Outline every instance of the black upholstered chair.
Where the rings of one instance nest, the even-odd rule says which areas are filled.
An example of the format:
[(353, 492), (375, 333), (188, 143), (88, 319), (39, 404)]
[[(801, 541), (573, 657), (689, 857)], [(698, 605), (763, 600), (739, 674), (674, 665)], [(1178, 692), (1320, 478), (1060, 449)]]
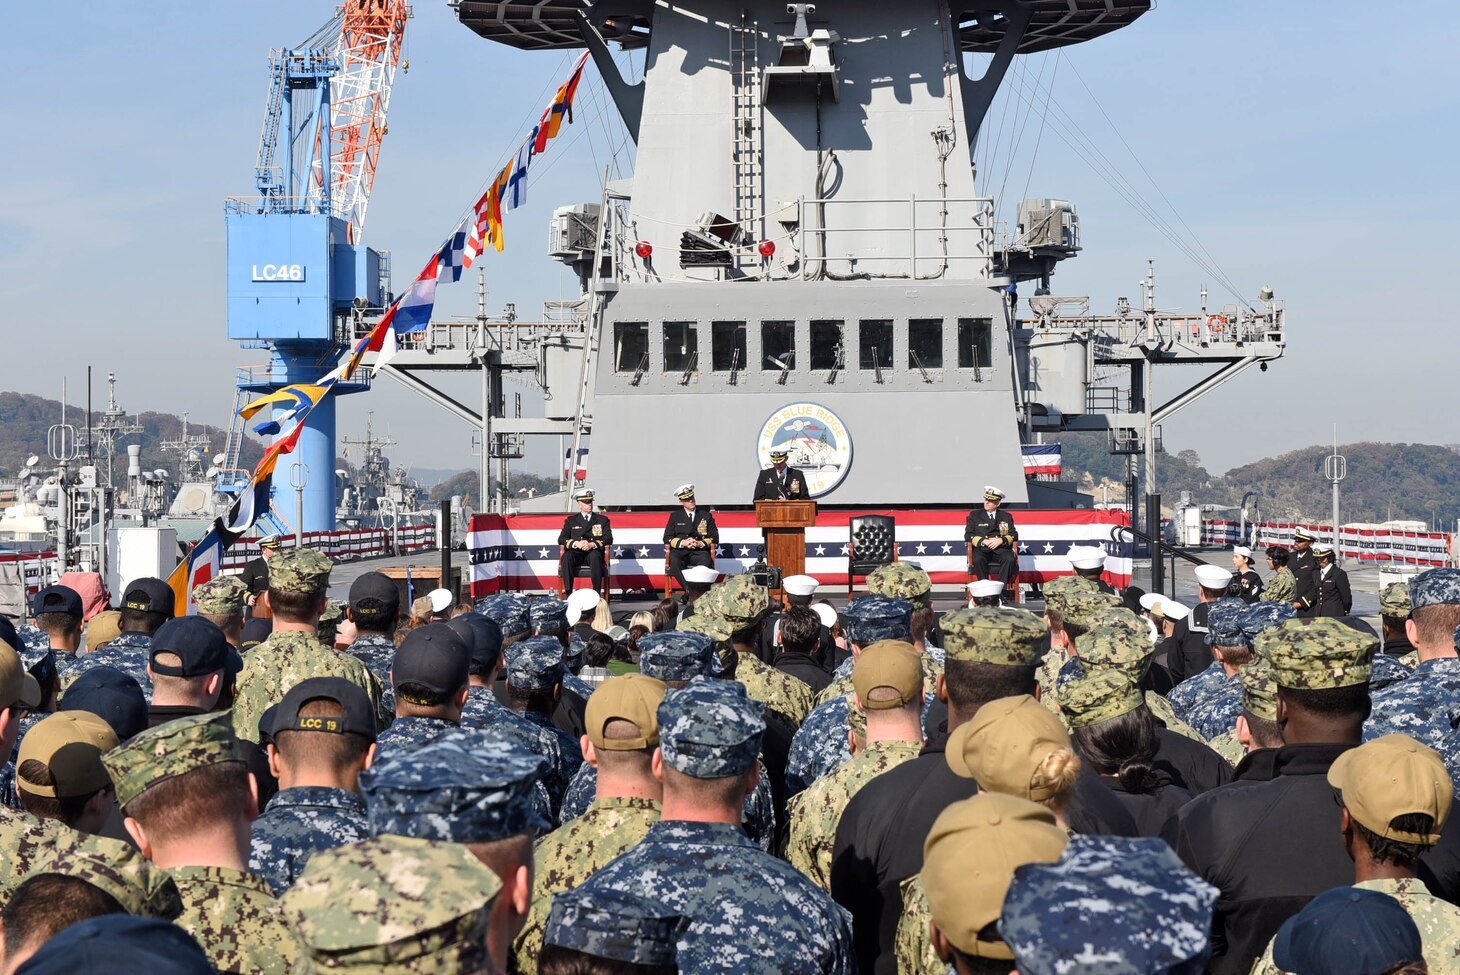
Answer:
[(849, 525), (848, 566), (848, 598), (853, 593), (856, 576), (865, 577), (875, 569), (898, 560), (894, 517), (886, 515), (864, 515), (850, 518)]

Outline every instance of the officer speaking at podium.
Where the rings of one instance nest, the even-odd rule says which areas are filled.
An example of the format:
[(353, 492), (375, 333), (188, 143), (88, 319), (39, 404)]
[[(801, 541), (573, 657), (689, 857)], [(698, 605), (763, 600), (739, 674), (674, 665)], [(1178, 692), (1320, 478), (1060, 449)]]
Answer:
[(804, 474), (799, 470), (788, 465), (788, 452), (783, 449), (774, 449), (769, 453), (773, 466), (761, 471), (756, 482), (753, 501), (772, 500), (808, 500), (810, 496)]

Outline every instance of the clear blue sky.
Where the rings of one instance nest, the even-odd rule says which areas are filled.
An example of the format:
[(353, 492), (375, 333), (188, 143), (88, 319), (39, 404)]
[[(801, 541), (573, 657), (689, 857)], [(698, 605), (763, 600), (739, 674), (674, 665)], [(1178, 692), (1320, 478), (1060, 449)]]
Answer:
[[(1341, 441), (1456, 442), (1455, 317), (1445, 298), (1457, 256), (1456, 122), (1460, 105), (1460, 6), (1438, 0), (1409, 0), (1384, 17), (1357, 3), (1168, 0), (1130, 29), (1055, 56), (1033, 55), (1019, 71), (1052, 85), (1055, 102), (1168, 220), (1176, 221), (1121, 141), (1127, 142), (1201, 243), (1247, 296), (1270, 283), (1289, 308), (1290, 354), (1264, 375), (1251, 370), (1166, 424), (1167, 449), (1195, 448), (1212, 471), (1330, 438), (1335, 422)], [(4, 321), (13, 351), (0, 358), (0, 388), (58, 396), (63, 374), (79, 391), (87, 366), (116, 371), (125, 408), (188, 411), (198, 422), (225, 423), (235, 366), (259, 359), (225, 340), (223, 205), (225, 196), (250, 194), (271, 47), (295, 45), (333, 14), (331, 2), (150, 0), (118, 18), (115, 4), (83, 0), (66, 6), (23, 4), (12, 10), (7, 137), (0, 151), (0, 279), (10, 297)], [(399, 75), (365, 236), (393, 253), (400, 288), (509, 154), (571, 57), (565, 54), (525, 54), (481, 40), (459, 25), (443, 0), (420, 0), (408, 30), (409, 72)], [(1078, 205), (1086, 251), (1056, 275), (1055, 294), (1090, 294), (1093, 311), (1109, 313), (1120, 294), (1136, 300), (1146, 258), (1155, 258), (1161, 307), (1194, 311), (1204, 282), (1216, 306), (1230, 299), (1210, 274), (1192, 265), (1065, 142), (1034, 118), (1011, 153), (1013, 123), (1004, 122), (1001, 150), (982, 173), (984, 193), (1005, 187), (1004, 212), (1022, 195), (1069, 198)], [(544, 254), (548, 215), (557, 204), (595, 200), (615, 124), (593, 123), (593, 80), (575, 124), (533, 170), (529, 205), (508, 215), (506, 253), (488, 257), (489, 307), (513, 302), (524, 319), (574, 286)], [(472, 468), (470, 428), (385, 381), (340, 406), (341, 434), (362, 434), (367, 409), (403, 443), (393, 452), (404, 464)], [(438, 314), (470, 314), (476, 300), (473, 280), (441, 289)], [(990, 114), (986, 139), (1020, 102), (1007, 89)], [(530, 466), (546, 473), (552, 463), (544, 450)]]

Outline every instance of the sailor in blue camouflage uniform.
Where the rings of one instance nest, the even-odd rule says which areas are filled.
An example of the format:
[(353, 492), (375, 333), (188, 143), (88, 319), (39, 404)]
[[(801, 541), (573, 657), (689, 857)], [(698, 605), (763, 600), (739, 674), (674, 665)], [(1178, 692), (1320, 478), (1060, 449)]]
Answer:
[(667, 914), (651, 902), (630, 892), (600, 890), (590, 898), (575, 889), (561, 892), (553, 896), (544, 934), (540, 965), (586, 960), (583, 956), (633, 965), (642, 975), (676, 975), (680, 970), (677, 965), (677, 943), (688, 927), (688, 920), (677, 914)]
[[(697, 677), (712, 678), (720, 672), (715, 640), (706, 634), (677, 630), (648, 634), (640, 638), (640, 673), (664, 682), (669, 688), (681, 688)], [(777, 823), (774, 798), (763, 764), (757, 783), (742, 805), (741, 823), (748, 836), (762, 849), (769, 851), (774, 844)], [(574, 775), (564, 796), (559, 814), (559, 824), (566, 823), (581, 816), (590, 806), (596, 795), (596, 768), (584, 762)]]
[(477, 602), (474, 608), (478, 612), (497, 623), (502, 632), (505, 645), (522, 638), (531, 635), (531, 627), (529, 601), (521, 595), (516, 593), (504, 592), (485, 597)]
[[(678, 968), (688, 973), (731, 972), (746, 975), (833, 975), (855, 971), (849, 915), (792, 866), (757, 848), (737, 826), (716, 819), (739, 806), (742, 794), (750, 792), (765, 728), (763, 706), (749, 698), (738, 682), (698, 678), (682, 689), (669, 691), (657, 712), (667, 811), (699, 807), (701, 819), (666, 818), (652, 826), (643, 841), (578, 887), (581, 897), (593, 904), (600, 892), (626, 892), (644, 898), (667, 915), (681, 915), (689, 922), (678, 943)], [(721, 797), (718, 806), (709, 809), (702, 783), (709, 781), (736, 787), (711, 791)]]
[(1179, 712), (1181, 718), (1209, 742), (1232, 730), (1236, 718), (1243, 711), (1244, 689), (1241, 673), (1252, 661), (1254, 641), (1260, 633), (1295, 617), (1296, 613), (1289, 604), (1273, 602), (1258, 602), (1245, 605), (1236, 615), (1236, 623), (1240, 628), (1240, 634), (1232, 634), (1226, 613), (1219, 613), (1215, 604), (1211, 613), (1208, 641), (1223, 654), (1221, 678)]
[(152, 682), (147, 672), (151, 651), (151, 633), (173, 616), (175, 611), (175, 594), (164, 580), (149, 577), (133, 581), (124, 592), (121, 608), (124, 628), (134, 619), (145, 619), (151, 630), (145, 633), (137, 629), (125, 629), (102, 649), (79, 657), (71, 673), (73, 677), (99, 666), (114, 667), (136, 680), (150, 704), (152, 695)]
[[(1209, 604), (1208, 631), (1205, 637), (1207, 647), (1251, 648), (1242, 635), (1241, 614), (1247, 603), (1241, 597), (1224, 597)], [(1229, 680), (1221, 661), (1214, 656), (1207, 667), (1174, 687), (1166, 696), (1179, 716), (1190, 723), (1185, 715), (1195, 703), (1214, 693), (1220, 693)]]
[(377, 747), (381, 758), (397, 750), (414, 750), (459, 729), (461, 710), (467, 695), (469, 660), (469, 647), (447, 623), (437, 621), (409, 631), (397, 650), (392, 674), (396, 696), (396, 717), (378, 737)]
[(511, 711), (554, 736), (558, 742), (565, 769), (576, 773), (582, 762), (581, 743), (554, 724), (551, 711), (564, 673), (562, 642), (555, 636), (532, 636), (507, 646), (504, 650), (507, 686), (512, 700)]
[(356, 627), (356, 636), (345, 651), (362, 662), (379, 680), (382, 688), (382, 708), (391, 712), (396, 708), (390, 670), (397, 650), (393, 636), (399, 619), (400, 594), (395, 582), (379, 572), (367, 572), (356, 579), (351, 585), (348, 598), (347, 615)]
[[(848, 731), (848, 722), (851, 708), (848, 696), (842, 695), (829, 699), (812, 710), (796, 733), (788, 756), (785, 789), (788, 800), (851, 759)], [(907, 600), (868, 595), (852, 601), (842, 613), (843, 632), (855, 651), (881, 640), (910, 641), (913, 604)]]
[(358, 791), (357, 776), (373, 759), (376, 734), (373, 708), (365, 691), (341, 677), (310, 678), (293, 687), (273, 712), (268, 747), (270, 766), (282, 786), (251, 826), (249, 870), (263, 878), (278, 897), (292, 885), (315, 853), (369, 838), (365, 801)]
[(1435, 568), (1417, 575), (1409, 582), (1410, 618), (1404, 625), (1420, 659), (1410, 676), (1372, 693), (1372, 711), (1362, 730), (1365, 742), (1390, 734), (1403, 734), (1438, 751), (1453, 781), (1460, 781), (1460, 737), (1453, 733), (1460, 724), (1460, 656), (1456, 656), (1460, 638), (1460, 628), (1444, 633), (1443, 621), (1453, 619), (1454, 607), (1460, 604), (1460, 568)]
[(546, 595), (530, 602), (529, 615), (534, 635), (555, 637), (563, 643), (563, 672), (560, 680), (558, 701), (553, 713), (554, 725), (572, 733), (584, 727), (583, 715), (594, 687), (577, 676), (577, 672), (582, 666), (584, 644), (578, 640), (576, 652), (570, 638), (567, 602)]
[[(39, 652), (44, 649), (56, 649), (55, 670), (64, 683), (68, 683), (80, 659), (78, 654), (84, 611), (82, 600), (76, 590), (64, 585), (52, 585), (39, 590), (32, 599), (32, 614), (38, 620), (44, 615), (53, 629), (57, 630), (57, 641), (68, 645), (56, 647), (49, 632), (35, 624), (27, 623), (20, 628), (19, 636), (28, 649)], [(50, 685), (42, 682), (43, 692)]]
[(413, 752), (380, 762), (360, 775), (371, 836), (365, 841), (320, 853), (279, 903), (302, 942), (306, 962), (298, 971), (367, 972), (380, 975), (422, 971), (447, 975), (503, 970), (514, 926), (521, 924), (519, 907), (531, 894), (531, 840), (547, 826), (533, 802), (534, 787), (543, 769), (543, 760), (487, 735), (460, 731)]
[(445, 622), (468, 644), (470, 659), (468, 697), (461, 711), (460, 724), (465, 729), (488, 730), (521, 743), (524, 749), (544, 758), (548, 763), (542, 782), (555, 812), (561, 802), (576, 763), (570, 764), (563, 754), (559, 736), (513, 712), (499, 701), (491, 686), (501, 660), (503, 640), (501, 628), (492, 620), (474, 610)]
[(1212, 951), (1210, 935), (1213, 909), (1220, 892), (1187, 869), (1163, 840), (1100, 836), (1074, 836), (1058, 863), (1031, 863), (1015, 869), (1003, 906), (997, 930), (1013, 952), (1020, 975), (1063, 975), (1076, 970), (1128, 975), (1200, 975)]

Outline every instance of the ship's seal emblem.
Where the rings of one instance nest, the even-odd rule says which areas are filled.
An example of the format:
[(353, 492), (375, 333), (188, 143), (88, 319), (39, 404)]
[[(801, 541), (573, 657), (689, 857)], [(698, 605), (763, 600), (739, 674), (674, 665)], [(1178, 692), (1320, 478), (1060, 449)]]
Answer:
[(850, 468), (853, 452), (849, 430), (836, 413), (816, 403), (802, 402), (789, 404), (776, 410), (760, 427), (756, 447), (758, 464), (762, 468), (771, 466), (770, 454), (773, 449), (789, 452), (788, 464), (802, 472), (805, 477), (810, 496), (814, 498), (827, 494), (840, 484)]

